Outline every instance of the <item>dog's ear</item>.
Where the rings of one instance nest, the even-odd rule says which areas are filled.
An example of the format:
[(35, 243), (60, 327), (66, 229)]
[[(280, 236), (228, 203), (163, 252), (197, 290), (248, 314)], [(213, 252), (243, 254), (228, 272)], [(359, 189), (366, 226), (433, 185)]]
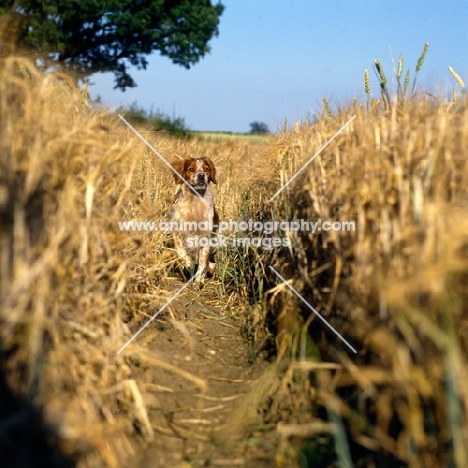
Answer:
[(177, 184), (182, 184), (183, 182), (182, 178), (185, 178), (185, 168), (186, 160), (179, 160), (173, 163), (172, 162), (172, 166), (177, 172), (180, 176), (176, 175), (173, 171), (172, 173), (174, 177), (176, 185)]
[(210, 180), (215, 184), (217, 184), (216, 175), (216, 171), (213, 163), (210, 159), (206, 158), (205, 157), (205, 161), (209, 167), (210, 171)]

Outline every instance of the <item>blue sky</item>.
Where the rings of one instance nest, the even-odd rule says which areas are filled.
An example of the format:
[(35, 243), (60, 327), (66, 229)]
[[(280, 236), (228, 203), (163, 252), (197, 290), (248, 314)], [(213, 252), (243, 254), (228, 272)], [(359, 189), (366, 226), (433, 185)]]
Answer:
[(193, 130), (248, 132), (252, 121), (265, 122), (273, 132), (282, 127), (285, 119), (291, 124), (319, 111), (324, 96), (334, 105), (364, 97), (363, 73), (366, 68), (370, 70), (373, 95), (378, 96), (378, 83), (371, 69), (374, 59), (380, 59), (389, 78), (392, 65), (391, 56), (397, 61), (400, 54), (405, 55), (404, 71), (409, 67), (413, 76), (414, 68), (425, 42), (430, 43), (425, 63), (417, 79), (421, 86), (432, 91), (449, 90), (457, 84), (446, 68), (451, 65), (468, 86), (468, 0), (389, 1), (385, 0), (221, 0), (226, 8), (221, 18), (218, 36), (210, 41), (212, 51), (189, 70), (173, 64), (170, 59), (154, 54), (150, 56), (148, 69), (140, 71), (132, 69), (131, 74), (139, 86), (123, 92), (114, 89), (113, 74), (95, 74), (91, 79), (90, 93), (94, 99), (99, 94), (104, 102), (112, 106), (137, 102), (139, 106), (184, 118), (187, 126)]

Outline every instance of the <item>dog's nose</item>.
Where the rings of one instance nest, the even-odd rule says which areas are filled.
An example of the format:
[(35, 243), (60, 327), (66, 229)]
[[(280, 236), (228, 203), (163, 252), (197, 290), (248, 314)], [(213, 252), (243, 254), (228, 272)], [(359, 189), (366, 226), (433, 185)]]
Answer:
[(198, 180), (199, 180), (203, 181), (205, 177), (204, 173), (199, 173), (198, 176)]

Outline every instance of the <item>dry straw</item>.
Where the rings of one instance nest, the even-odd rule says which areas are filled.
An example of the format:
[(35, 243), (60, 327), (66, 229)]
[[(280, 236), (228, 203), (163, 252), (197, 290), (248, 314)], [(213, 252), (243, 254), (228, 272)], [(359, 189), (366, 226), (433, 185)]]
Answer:
[[(277, 316), (277, 334), (281, 354), (301, 363), (320, 362), (340, 363), (340, 371), (318, 370), (285, 374), (283, 391), (273, 396), (272, 413), (291, 400), (291, 407), (301, 409), (282, 419), (282, 423), (301, 423), (280, 445), (282, 461), (295, 452), (296, 462), (339, 445), (343, 461), (350, 455), (355, 465), (374, 466), (379, 463), (433, 467), (450, 464), (466, 466), (468, 451), (463, 441), (468, 423), (467, 353), (468, 343), (462, 329), (468, 325), (468, 291), (465, 284), (468, 273), (468, 225), (466, 219), (468, 176), (468, 103), (465, 98), (456, 109), (449, 103), (441, 102), (437, 105), (429, 98), (402, 102), (397, 112), (352, 107), (358, 116), (350, 127), (310, 165), (308, 173), (278, 198), (276, 217), (291, 219), (352, 220), (357, 224), (354, 232), (297, 233), (292, 235), (293, 251), (280, 253), (275, 266), (324, 318), (359, 350), (356, 358), (292, 296), (282, 289), (271, 295), (270, 314)], [(276, 154), (288, 154), (287, 171), (301, 165), (351, 114), (345, 111), (332, 120), (320, 118), (313, 127), (304, 126), (280, 140), (269, 156), (273, 161)], [(324, 448), (321, 437), (303, 434), (318, 413), (325, 423), (327, 411), (337, 430)]]
[[(205, 155), (213, 159), (220, 170), (216, 197), (223, 219), (355, 221), (356, 231), (287, 232), (292, 247), (267, 252), (250, 248), (224, 249), (218, 252), (219, 279), (216, 283), (221, 303), (234, 305), (252, 346), (252, 360), (266, 347), (281, 356), (271, 388), (260, 382), (252, 401), (266, 423), (253, 434), (275, 444), (278, 464), (310, 466), (315, 460), (359, 466), (467, 466), (466, 429), (468, 425), (468, 343), (465, 331), (468, 325), (468, 247), (466, 211), (468, 200), (468, 104), (465, 98), (454, 104), (409, 98), (392, 108), (353, 106), (318, 118), (255, 144), (243, 140), (212, 143), (195, 140), (181, 141), (140, 129), (161, 154), (176, 157)], [(85, 89), (80, 92), (69, 77), (59, 74), (43, 76), (28, 62), (8, 58), (0, 71), (1, 210), (0, 293), (0, 344), (9, 357), (3, 363), (10, 387), (43, 404), (45, 419), (56, 427), (64, 450), (79, 454), (79, 467), (121, 466), (131, 458), (138, 437), (149, 442), (153, 435), (134, 361), (171, 372), (193, 383), (201, 396), (209, 386), (202, 378), (176, 369), (158, 357), (145, 357), (138, 341), (119, 357), (117, 351), (175, 289), (166, 278), (171, 270), (170, 239), (163, 233), (121, 233), (117, 221), (163, 219), (172, 199), (170, 176), (160, 162), (110, 113), (89, 106)], [(356, 357), (349, 355), (340, 340), (330, 335), (299, 301), (268, 273), (268, 265), (273, 265), (312, 306), (359, 351)], [(355, 113), (356, 118), (271, 205), (266, 201)], [(415, 69), (418, 73), (427, 50), (426, 45)], [(379, 65), (381, 85), (387, 81)], [(197, 437), (187, 430), (184, 438)]]
[[(149, 315), (163, 305), (177, 289), (167, 277), (174, 274), (174, 258), (171, 254), (171, 238), (163, 232), (120, 232), (118, 221), (163, 221), (174, 199), (172, 178), (163, 164), (111, 112), (90, 105), (86, 87), (78, 89), (73, 79), (60, 73), (43, 75), (27, 59), (3, 58), (0, 73), (0, 171), (1, 220), (0, 281), (0, 355), (9, 357), (3, 364), (10, 389), (42, 404), (45, 422), (55, 428), (62, 450), (78, 457), (78, 467), (123, 466), (131, 461), (137, 446), (150, 443), (153, 434), (144, 403), (142, 378), (133, 363), (138, 360), (155, 369), (164, 369), (197, 384), (199, 395), (206, 390), (206, 382), (188, 372), (183, 372), (160, 359), (143, 359), (138, 341), (118, 356), (118, 351), (147, 320)], [(249, 141), (208, 143), (194, 139), (182, 141), (143, 128), (138, 131), (169, 160), (193, 156), (208, 156), (221, 168), (216, 196), (218, 207), (224, 219), (253, 218), (263, 215), (265, 194), (272, 194), (273, 170), (257, 158), (258, 144)], [(221, 302), (242, 314), (248, 301), (260, 301), (263, 296), (263, 270), (259, 259), (262, 254), (254, 249), (226, 249), (219, 252), (219, 296)], [(263, 312), (258, 308), (245, 322), (263, 324)], [(253, 336), (260, 341), (265, 338), (265, 328), (257, 327)]]
[[(113, 127), (116, 121), (105, 112), (88, 108), (86, 90), (78, 91), (70, 77), (59, 74), (42, 76), (28, 60), (4, 59), (0, 77), (0, 113), (2, 150), (1, 181), (3, 189), (0, 286), (2, 299), (0, 339), (3, 350), (11, 350), (9, 359), (5, 364), (8, 380), (15, 390), (28, 395), (31, 400), (43, 401), (45, 420), (57, 428), (65, 450), (73, 453), (86, 446), (86, 456), (79, 462), (85, 466), (93, 466), (96, 457), (105, 459), (109, 466), (118, 466), (115, 460), (129, 456), (123, 441), (131, 435), (126, 420), (139, 421), (145, 414), (139, 406), (138, 387), (128, 380), (131, 393), (116, 385), (130, 376), (126, 362), (115, 354), (115, 347), (130, 332), (117, 312), (126, 299), (126, 278), (131, 267), (127, 262), (132, 248), (123, 237), (116, 235), (115, 223), (124, 207), (122, 195), (136, 166), (130, 157), (131, 147)], [(119, 410), (116, 398), (126, 398), (133, 414)], [(110, 443), (104, 441), (104, 433), (112, 436)]]

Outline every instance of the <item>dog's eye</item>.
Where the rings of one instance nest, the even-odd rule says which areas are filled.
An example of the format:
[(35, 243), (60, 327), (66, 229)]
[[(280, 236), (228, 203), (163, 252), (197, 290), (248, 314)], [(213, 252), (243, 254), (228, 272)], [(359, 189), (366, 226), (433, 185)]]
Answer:
[(206, 173), (210, 171), (209, 170), (208, 168), (204, 168), (204, 172)]
[(189, 172), (194, 172), (195, 171), (194, 168), (189, 168)]

